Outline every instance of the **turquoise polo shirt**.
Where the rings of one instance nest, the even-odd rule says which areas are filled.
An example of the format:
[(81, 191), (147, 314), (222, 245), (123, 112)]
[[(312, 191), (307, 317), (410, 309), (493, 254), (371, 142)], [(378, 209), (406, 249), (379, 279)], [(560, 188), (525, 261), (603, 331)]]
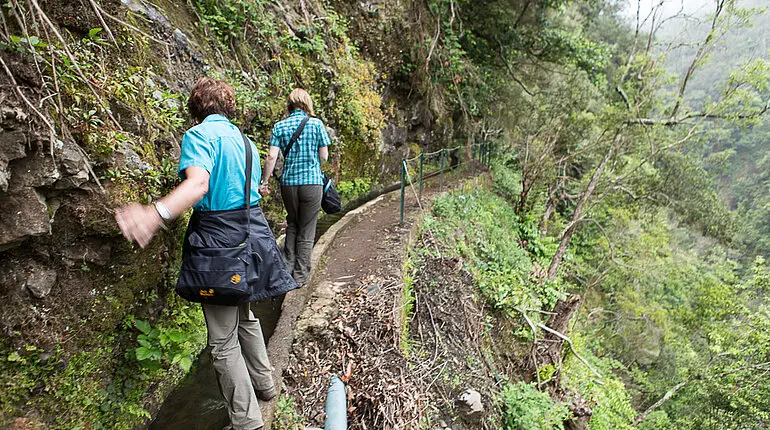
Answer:
[[(206, 211), (228, 210), (246, 207), (244, 195), (246, 156), (243, 138), (238, 128), (223, 115), (215, 114), (207, 117), (202, 123), (191, 128), (184, 135), (182, 141), (179, 170), (179, 176), (185, 180), (185, 169), (194, 166), (206, 169), (210, 175), (208, 193), (193, 207), (197, 210)], [(252, 148), (252, 172), (251, 205), (257, 205), (261, 199), (258, 188), (262, 176), (258, 151), (254, 144), (247, 138), (248, 143)]]
[[(318, 152), (319, 148), (329, 146), (331, 142), (325, 126), (321, 120), (316, 118), (310, 118), (302, 132), (288, 154), (284, 154), (284, 164), (280, 180), (281, 186), (323, 185), (323, 179)], [(276, 123), (272, 131), (270, 146), (280, 147), (281, 153), (284, 153), (293, 134), (307, 115), (303, 110), (295, 110), (285, 119)]]

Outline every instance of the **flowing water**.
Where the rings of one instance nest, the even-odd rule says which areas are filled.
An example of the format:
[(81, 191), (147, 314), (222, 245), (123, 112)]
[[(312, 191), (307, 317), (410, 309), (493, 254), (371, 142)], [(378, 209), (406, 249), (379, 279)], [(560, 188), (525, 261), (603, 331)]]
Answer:
[[(207, 348), (199, 356), (192, 370), (180, 383), (166, 399), (153, 421), (148, 428), (152, 430), (220, 430), (229, 423), (226, 406), (219, 391), (210, 353)], [(269, 340), (280, 318), (283, 296), (261, 301), (252, 305), (253, 312), (260, 320), (264, 338)], [(334, 224), (343, 217), (344, 213), (325, 215), (319, 219), (316, 231), (316, 241)]]

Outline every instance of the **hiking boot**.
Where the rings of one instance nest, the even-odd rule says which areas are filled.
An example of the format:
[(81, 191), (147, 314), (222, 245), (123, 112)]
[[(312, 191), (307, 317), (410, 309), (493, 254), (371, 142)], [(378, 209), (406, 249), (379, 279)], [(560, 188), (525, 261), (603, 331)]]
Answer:
[(276, 391), (274, 386), (273, 386), (266, 389), (256, 389), (255, 392), (258, 399), (264, 401), (269, 401), (276, 397)]

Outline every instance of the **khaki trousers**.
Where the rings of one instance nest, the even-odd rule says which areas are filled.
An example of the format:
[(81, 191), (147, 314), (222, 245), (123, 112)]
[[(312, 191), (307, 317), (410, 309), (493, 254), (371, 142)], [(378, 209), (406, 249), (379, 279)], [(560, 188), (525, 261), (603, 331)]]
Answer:
[(211, 352), (220, 390), (227, 404), (233, 430), (255, 430), (264, 424), (254, 389), (264, 390), (273, 387), (272, 372), (259, 320), (253, 314), (248, 303), (237, 306), (226, 306), (203, 304), (203, 309), (208, 331), (208, 344), (211, 348)]
[(295, 281), (300, 285), (307, 281), (307, 277), (311, 268), (311, 258), (315, 237), (317, 220), (321, 207), (321, 201), (323, 193), (321, 185), (303, 185), (301, 186), (281, 186), (281, 193), (287, 214), (287, 225), (284, 249), (284, 255), (287, 266), (291, 271)]

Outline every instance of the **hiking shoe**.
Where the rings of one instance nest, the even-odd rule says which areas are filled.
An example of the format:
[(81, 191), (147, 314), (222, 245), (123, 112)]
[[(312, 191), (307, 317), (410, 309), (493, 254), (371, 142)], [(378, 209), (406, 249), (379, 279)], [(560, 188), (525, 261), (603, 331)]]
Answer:
[(274, 386), (266, 389), (257, 389), (255, 390), (257, 398), (260, 400), (265, 401), (269, 401), (276, 397), (276, 391)]

